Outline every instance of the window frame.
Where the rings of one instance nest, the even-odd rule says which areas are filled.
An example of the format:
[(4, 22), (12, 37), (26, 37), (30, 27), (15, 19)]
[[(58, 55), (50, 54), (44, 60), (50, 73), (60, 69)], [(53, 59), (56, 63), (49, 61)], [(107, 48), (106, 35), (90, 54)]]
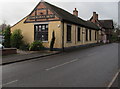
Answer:
[(77, 41), (80, 42), (81, 40), (81, 27), (78, 26), (77, 31)]
[(66, 38), (67, 42), (71, 42), (72, 38), (72, 31), (71, 33), (72, 29), (72, 25), (68, 24), (67, 23), (67, 27)]
[(86, 41), (88, 41), (88, 29), (86, 27), (86, 34), (85, 32), (86, 36)]
[(90, 28), (89, 33), (89, 40), (92, 41), (92, 30)]
[[(34, 24), (34, 40), (39, 40), (43, 42), (48, 42), (48, 24)], [(37, 29), (36, 30), (36, 28), (37, 28)]]
[(95, 31), (95, 42), (97, 39), (97, 31)]

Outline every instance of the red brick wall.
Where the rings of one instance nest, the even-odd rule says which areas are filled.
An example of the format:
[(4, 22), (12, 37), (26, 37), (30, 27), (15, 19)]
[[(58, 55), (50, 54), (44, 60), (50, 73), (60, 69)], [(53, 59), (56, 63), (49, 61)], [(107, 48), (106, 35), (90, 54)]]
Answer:
[(2, 55), (3, 55), (16, 54), (17, 53), (17, 49), (13, 48), (4, 48), (6, 49), (2, 49)]

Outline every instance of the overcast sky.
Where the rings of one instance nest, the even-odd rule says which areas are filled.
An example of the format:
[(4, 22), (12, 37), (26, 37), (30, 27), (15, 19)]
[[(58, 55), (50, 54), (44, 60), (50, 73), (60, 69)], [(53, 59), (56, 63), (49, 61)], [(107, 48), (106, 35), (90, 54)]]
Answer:
[[(77, 9), (79, 12), (79, 17), (85, 20), (91, 19), (90, 18), (92, 15), (94, 10), (95, 11), (99, 14), (99, 19), (112, 19), (115, 21), (113, 22), (118, 22), (118, 1), (120, 0), (89, 0), (89, 3), (88, 0), (44, 0), (46, 1), (57, 6), (62, 8), (70, 12), (71, 13), (72, 13), (74, 8), (78, 8)], [(0, 24), (4, 22), (4, 21), (8, 24), (13, 25), (20, 20), (29, 14), (40, 1), (41, 0), (0, 0)]]

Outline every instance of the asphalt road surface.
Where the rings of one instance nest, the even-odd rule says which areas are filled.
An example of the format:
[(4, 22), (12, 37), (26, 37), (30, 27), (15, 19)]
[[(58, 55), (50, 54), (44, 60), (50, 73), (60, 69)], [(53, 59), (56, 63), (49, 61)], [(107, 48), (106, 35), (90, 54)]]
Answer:
[(114, 44), (109, 44), (86, 49), (60, 53), (60, 54), (55, 55), (43, 58), (40, 58), (32, 60), (22, 62), (6, 65), (3, 66), (3, 80), (2, 78), (3, 87), (107, 87), (110, 83), (117, 72), (118, 70), (118, 44), (116, 43), (112, 43)]

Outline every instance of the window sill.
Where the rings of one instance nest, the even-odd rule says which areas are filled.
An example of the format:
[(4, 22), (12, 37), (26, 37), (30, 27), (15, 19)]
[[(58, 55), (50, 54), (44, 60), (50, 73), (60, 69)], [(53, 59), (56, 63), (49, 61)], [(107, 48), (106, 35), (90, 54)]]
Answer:
[(79, 43), (82, 41), (77, 41)]
[(65, 43), (72, 43), (72, 41), (68, 41)]
[(48, 41), (41, 41), (44, 43), (48, 43)]

